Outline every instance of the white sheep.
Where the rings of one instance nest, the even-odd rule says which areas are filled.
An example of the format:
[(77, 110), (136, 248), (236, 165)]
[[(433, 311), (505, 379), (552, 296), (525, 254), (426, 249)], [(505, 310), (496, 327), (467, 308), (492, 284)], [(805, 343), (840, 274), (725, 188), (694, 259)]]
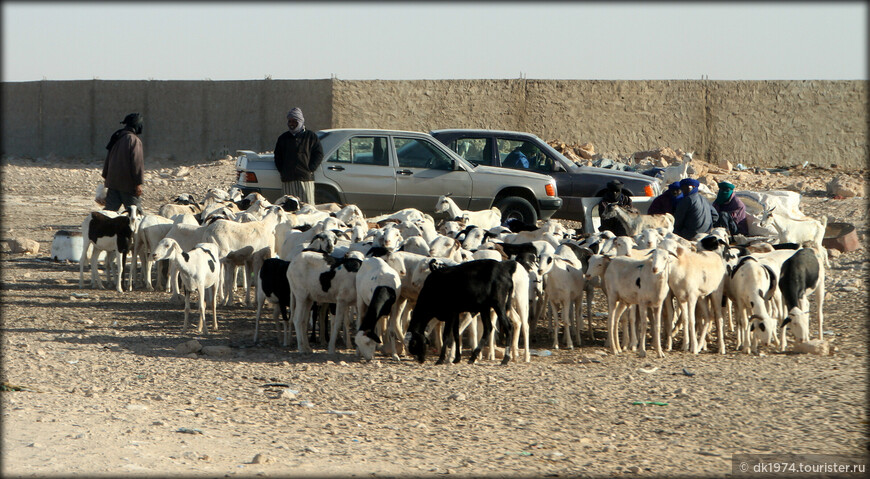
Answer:
[(187, 330), (189, 323), (190, 301), (189, 294), (196, 290), (198, 297), (198, 304), (200, 316), (197, 330), (199, 334), (206, 334), (205, 313), (207, 293), (212, 306), (213, 330), (218, 330), (216, 308), (222, 275), (218, 246), (212, 243), (198, 243), (192, 250), (184, 252), (176, 241), (169, 238), (163, 238), (155, 248), (152, 254), (153, 261), (169, 260), (176, 265), (185, 290), (185, 310), (183, 331)]
[(487, 229), (501, 225), (501, 211), (495, 207), (485, 210), (475, 211), (463, 210), (447, 195), (441, 195), (437, 201), (434, 209), (435, 213), (447, 213), (450, 219), (460, 219), (467, 225), (475, 225)]
[(312, 353), (308, 338), (308, 320), (312, 306), (316, 303), (336, 303), (336, 314), (332, 328), (333, 334), (330, 338), (330, 352), (334, 352), (334, 341), (337, 334), (337, 328), (343, 326), (347, 320), (349, 307), (355, 303), (357, 298), (355, 282), (356, 276), (364, 258), (360, 252), (350, 252), (343, 259), (336, 259), (326, 254), (317, 252), (302, 252), (291, 261), (287, 274), (294, 305), (292, 319), (297, 339), (297, 348), (300, 353)]
[[(394, 359), (399, 359), (396, 342), (401, 343), (404, 334), (399, 322), (398, 299), (401, 293), (402, 277), (399, 272), (381, 258), (373, 257), (364, 260), (356, 276), (355, 283), (357, 295), (356, 301), (357, 311), (357, 332), (355, 338), (357, 350), (364, 359), (372, 360), (377, 344), (391, 345), (390, 349)], [(334, 349), (334, 338), (337, 334), (337, 324), (333, 323), (333, 335), (330, 338), (330, 347)], [(382, 317), (388, 317), (385, 323), (379, 322)], [(405, 256), (398, 252), (397, 257)], [(397, 264), (403, 265), (400, 259)], [(383, 326), (378, 328), (378, 323)]]

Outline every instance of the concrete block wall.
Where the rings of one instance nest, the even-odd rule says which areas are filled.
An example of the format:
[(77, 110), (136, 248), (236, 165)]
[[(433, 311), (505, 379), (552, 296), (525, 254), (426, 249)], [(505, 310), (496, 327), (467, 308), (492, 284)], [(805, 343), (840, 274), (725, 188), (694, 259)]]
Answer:
[(867, 158), (867, 94), (865, 81), (618, 81), (484, 80), (346, 81), (324, 80), (187, 81), (54, 81), (2, 83), (2, 154), (37, 158), (50, 154), (67, 157), (102, 158), (107, 140), (126, 114), (137, 110), (145, 116), (144, 148), (149, 158), (172, 158), (182, 163), (209, 161), (240, 149), (271, 150), (277, 137), (286, 129), (286, 111), (293, 106), (302, 107), (309, 129), (368, 127), (425, 131), (442, 128), (485, 128), (529, 131), (546, 140), (557, 139), (567, 142), (591, 142), (598, 152), (612, 158), (666, 146), (695, 152), (697, 158), (715, 162), (722, 158), (749, 166), (789, 166), (806, 162), (864, 169)]
[(171, 158), (182, 163), (192, 163), (213, 160), (238, 149), (271, 150), (277, 137), (286, 129), (286, 113), (292, 106), (300, 106), (305, 114), (307, 127), (317, 130), (330, 127), (332, 122), (331, 97), (332, 93), (330, 80), (262, 81), (88, 81), (3, 82), (2, 90), (2, 154), (37, 158), (49, 155), (83, 158), (104, 158), (106, 143), (128, 113), (139, 112), (146, 118), (142, 137), (147, 158)]

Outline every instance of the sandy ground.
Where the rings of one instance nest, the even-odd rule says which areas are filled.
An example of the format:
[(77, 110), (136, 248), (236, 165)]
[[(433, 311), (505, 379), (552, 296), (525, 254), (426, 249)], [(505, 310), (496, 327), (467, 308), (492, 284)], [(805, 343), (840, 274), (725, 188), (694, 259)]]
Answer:
[[(573, 350), (551, 350), (553, 355), (503, 367), (496, 362), (439, 366), (379, 357), (371, 363), (359, 362), (351, 349), (331, 355), (316, 346), (314, 355), (301, 355), (279, 345), (270, 323), (260, 344), (252, 343), (254, 310), (239, 304), (219, 309), (220, 330), (201, 337), (181, 333), (183, 307), (161, 292), (78, 289), (78, 264), (48, 260), (52, 238), (57, 229), (76, 230), (90, 209), (101, 166), (97, 161), (5, 159), (2, 169), (2, 239), (26, 237), (41, 243), (38, 255), (1, 254), (3, 382), (30, 390), (2, 392), (2, 473), (4, 477), (87, 476), (434, 476), (438, 475), (551, 477), (564, 476), (724, 476), (732, 473), (732, 454), (811, 453), (866, 457), (868, 450), (867, 411), (867, 263), (864, 248), (832, 259), (826, 282), (825, 331), (836, 352), (824, 357), (765, 350), (763, 357), (735, 353), (733, 332), (727, 335), (728, 354), (670, 352), (665, 359), (639, 358), (633, 352), (614, 356), (604, 351), (603, 297), (596, 296), (595, 340)], [(190, 166), (190, 173), (180, 178), (177, 164), (150, 164), (144, 204), (152, 212), (177, 193), (190, 192), (201, 198), (208, 187), (227, 187), (233, 175), (231, 161)], [(806, 172), (803, 211), (813, 216), (854, 223), (866, 235), (867, 204), (863, 198), (829, 199), (820, 190), (833, 171)], [(796, 179), (778, 175), (756, 177), (742, 175), (745, 187), (780, 187)], [(204, 346), (221, 346), (214, 355), (176, 353), (175, 346), (195, 338)], [(548, 332), (539, 328), (532, 348), (549, 348)], [(667, 405), (634, 405), (634, 401), (658, 401)]]

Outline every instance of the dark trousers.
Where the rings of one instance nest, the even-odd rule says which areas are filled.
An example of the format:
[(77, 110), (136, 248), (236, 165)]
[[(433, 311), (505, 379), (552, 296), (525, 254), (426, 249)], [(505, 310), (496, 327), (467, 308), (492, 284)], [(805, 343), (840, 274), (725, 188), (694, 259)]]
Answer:
[(108, 187), (106, 197), (106, 203), (103, 209), (110, 211), (117, 212), (119, 208), (123, 205), (125, 209), (132, 205), (136, 205), (138, 210), (141, 211), (142, 209), (141, 197), (136, 196), (113, 189), (109, 188)]

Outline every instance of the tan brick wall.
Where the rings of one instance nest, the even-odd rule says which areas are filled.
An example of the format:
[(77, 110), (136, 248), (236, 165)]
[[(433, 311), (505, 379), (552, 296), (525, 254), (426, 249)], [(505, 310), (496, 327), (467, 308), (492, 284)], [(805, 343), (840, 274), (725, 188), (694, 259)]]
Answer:
[(146, 155), (175, 158), (181, 162), (199, 162), (236, 149), (269, 150), (285, 127), (283, 114), (290, 106), (301, 106), (311, 129), (364, 127), (426, 131), (442, 128), (481, 128), (531, 131), (546, 140), (557, 139), (570, 143), (591, 142), (599, 153), (614, 158), (666, 146), (695, 152), (696, 157), (713, 162), (722, 158), (749, 166), (790, 166), (805, 162), (864, 169), (867, 159), (867, 94), (865, 81), (569, 81), (516, 79), (512, 80), (428, 80), (406, 81), (276, 80), (218, 82), (158, 81), (51, 81), (2, 84), (2, 154), (37, 157), (53, 153), (60, 156), (103, 156), (105, 141), (126, 113), (138, 110), (146, 115)]

